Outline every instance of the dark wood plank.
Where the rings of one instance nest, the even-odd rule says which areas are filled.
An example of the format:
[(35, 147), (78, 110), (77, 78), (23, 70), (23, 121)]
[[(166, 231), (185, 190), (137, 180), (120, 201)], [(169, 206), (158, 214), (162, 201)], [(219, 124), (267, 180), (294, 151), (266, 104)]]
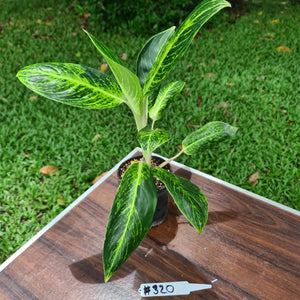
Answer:
[(300, 289), (299, 216), (288, 212), (177, 167), (173, 167), (175, 173), (187, 178), (200, 187), (207, 197), (209, 204), (209, 215), (208, 224), (200, 236), (180, 213), (171, 199), (167, 220), (161, 226), (151, 229), (141, 245), (108, 283), (103, 283), (102, 258), (101, 253), (103, 244), (106, 224), (117, 187), (116, 174), (112, 175), (73, 209), (0, 273), (0, 299), (141, 299), (137, 291), (140, 283), (186, 280), (190, 282), (209, 283), (215, 279), (219, 280), (213, 284), (213, 289), (195, 292), (188, 296), (172, 297), (174, 299), (299, 299)]

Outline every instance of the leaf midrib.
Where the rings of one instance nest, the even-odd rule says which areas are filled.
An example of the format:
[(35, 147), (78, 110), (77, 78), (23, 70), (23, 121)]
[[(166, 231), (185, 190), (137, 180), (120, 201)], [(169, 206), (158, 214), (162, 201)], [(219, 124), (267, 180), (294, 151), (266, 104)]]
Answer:
[[(173, 34), (171, 38), (166, 45), (165, 48), (166, 49), (163, 53), (162, 57), (158, 63), (158, 66), (155, 70), (154, 76), (151, 77), (151, 79), (148, 84), (145, 85), (147, 88), (144, 93), (147, 94), (148, 91), (158, 72), (163, 64), (164, 61), (167, 56), (175, 43), (177, 43), (178, 40), (182, 31), (188, 27), (190, 27), (186, 24), (191, 22), (191, 19), (189, 19), (185, 22), (185, 27), (181, 26), (178, 28), (178, 33), (177, 35), (175, 30), (175, 34)], [(208, 9), (213, 9), (211, 8), (207, 8), (206, 10), (201, 12), (198, 16), (199, 17), (203, 15)], [(174, 39), (174, 42), (172, 42), (172, 39)], [(180, 27), (181, 27), (183, 28), (181, 29)], [(180, 33), (179, 31), (180, 29)]]
[[(112, 261), (114, 263), (110, 265), (114, 265), (115, 260), (116, 261), (118, 254), (119, 251), (118, 251), (121, 247), (125, 238), (127, 231), (128, 230), (124, 230), (123, 233), (120, 238), (118, 244), (116, 248), (115, 254)], [(139, 163), (138, 175), (136, 179), (136, 183), (133, 190), (133, 194), (136, 195), (137, 195), (138, 185), (139, 179), (141, 175), (141, 173), (142, 165)], [(127, 229), (130, 225), (130, 221), (136, 209), (135, 210), (135, 205), (131, 205), (130, 212), (129, 214), (131, 218), (127, 218), (127, 221), (125, 226), (123, 227)], [(127, 249), (126, 251), (128, 251), (128, 246)], [(134, 198), (137, 199), (137, 197)]]
[[(189, 201), (190, 205), (193, 209), (192, 210), (193, 216), (192, 218), (188, 218), (189, 222), (191, 222), (192, 225), (195, 226), (194, 224), (198, 225), (199, 222), (198, 222), (194, 212), (197, 211), (196, 201)], [(190, 194), (187, 190), (183, 189), (180, 189), (183, 196), (188, 199), (192, 199), (191, 198), (195, 200), (198, 197), (195, 197), (195, 193)], [(168, 189), (169, 183), (168, 181), (162, 172), (159, 168), (155, 168), (157, 169), (162, 173), (158, 174), (161, 175), (164, 180), (165, 178), (165, 183)], [(204, 203), (202, 201), (203, 197), (202, 197), (203, 193), (201, 191), (202, 195), (201, 194), (199, 198), (201, 199), (199, 205), (200, 205), (201, 215), (202, 213), (203, 215), (202, 204), (201, 206), (200, 203), (202, 203)], [(173, 190), (172, 192), (170, 191), (169, 191), (172, 197), (173, 196), (179, 191)], [(178, 206), (178, 209), (183, 213), (184, 211), (185, 210), (180, 207), (182, 206)], [(177, 197), (174, 197), (174, 201), (176, 202)], [(195, 227), (199, 233), (200, 233), (196, 227)], [(199, 223), (202, 225), (202, 222)], [(180, 180), (179, 178), (179, 182), (180, 184)], [(196, 223), (194, 222), (196, 219)]]
[(195, 141), (188, 145), (189, 146), (184, 147), (185, 150), (190, 149), (188, 148), (193, 147), (193, 145), (205, 139), (205, 140), (210, 138), (215, 135), (212, 133), (209, 134), (209, 135), (200, 139), (195, 140)]
[(112, 98), (119, 100), (121, 102), (125, 102), (125, 99), (120, 98), (115, 95), (103, 90), (100, 88), (95, 86), (88, 83), (83, 83), (82, 81), (76, 80), (72, 77), (65, 76), (61, 75), (56, 75), (52, 74), (49, 76), (49, 74), (47, 73), (41, 72), (37, 73), (41, 75), (45, 75), (48, 77), (51, 77), (57, 79), (61, 79), (68, 80), (68, 81), (76, 83), (78, 85), (83, 85), (91, 89), (93, 89)]
[(153, 107), (154, 113), (153, 117), (154, 117), (153, 119), (157, 120), (158, 114), (160, 110), (160, 108), (162, 105), (166, 96), (170, 90), (171, 89), (172, 89), (175, 83), (174, 83), (169, 87), (171, 88), (166, 89), (160, 98), (161, 98), (161, 99), (157, 105), (155, 110), (155, 104)]

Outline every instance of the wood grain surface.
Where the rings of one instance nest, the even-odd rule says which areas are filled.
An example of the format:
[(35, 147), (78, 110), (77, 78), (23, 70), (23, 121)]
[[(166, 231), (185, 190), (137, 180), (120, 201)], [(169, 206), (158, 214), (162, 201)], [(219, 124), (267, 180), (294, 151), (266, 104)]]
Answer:
[(196, 231), (179, 212), (171, 198), (168, 217), (162, 225), (151, 229), (142, 243), (134, 253), (112, 277), (108, 283), (103, 282), (102, 258), (101, 254), (108, 217), (117, 188), (117, 182), (115, 173), (102, 183), (81, 202), (0, 273), (0, 299), (110, 299), (142, 299), (137, 291), (141, 283), (176, 281), (187, 281), (195, 283), (209, 283), (216, 278), (212, 289), (194, 292), (187, 296), (180, 296), (144, 299), (262, 299), (272, 300), (300, 299), (300, 268), (299, 231), (300, 217), (180, 168), (173, 166), (175, 173), (190, 180), (201, 188), (208, 199), (209, 207), (208, 223), (202, 234), (198, 235)]

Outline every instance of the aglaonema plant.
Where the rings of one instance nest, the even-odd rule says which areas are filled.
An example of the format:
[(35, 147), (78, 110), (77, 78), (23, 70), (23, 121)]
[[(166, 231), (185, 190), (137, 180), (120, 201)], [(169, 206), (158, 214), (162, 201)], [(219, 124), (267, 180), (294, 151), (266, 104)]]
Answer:
[(109, 279), (134, 251), (140, 244), (150, 228), (157, 202), (157, 194), (154, 177), (162, 181), (182, 213), (197, 231), (201, 233), (207, 221), (208, 213), (208, 206), (206, 198), (200, 189), (189, 181), (165, 170), (163, 166), (183, 153), (190, 155), (197, 153), (231, 136), (236, 132), (237, 128), (225, 123), (216, 121), (209, 123), (185, 137), (182, 142), (182, 150), (176, 155), (161, 165), (155, 167), (151, 167), (151, 156), (153, 151), (170, 139), (169, 133), (162, 129), (156, 128), (156, 121), (160, 119), (170, 99), (174, 98), (184, 88), (184, 82), (178, 81), (163, 85), (164, 80), (184, 54), (198, 31), (205, 22), (223, 8), (231, 5), (224, 0), (203, 0), (176, 30), (172, 27), (157, 34), (148, 40), (138, 55), (136, 74), (129, 70), (122, 60), (92, 35), (85, 31), (91, 41), (107, 62), (114, 76), (109, 76), (95, 69), (70, 63), (41, 63), (28, 66), (20, 70), (17, 76), (21, 82), (36, 93), (53, 100), (70, 105), (90, 109), (108, 109), (126, 103), (132, 112), (137, 129), (137, 138), (143, 153), (143, 159), (137, 163), (133, 163), (126, 171), (118, 188), (109, 217), (103, 250), (103, 263), (105, 282)]

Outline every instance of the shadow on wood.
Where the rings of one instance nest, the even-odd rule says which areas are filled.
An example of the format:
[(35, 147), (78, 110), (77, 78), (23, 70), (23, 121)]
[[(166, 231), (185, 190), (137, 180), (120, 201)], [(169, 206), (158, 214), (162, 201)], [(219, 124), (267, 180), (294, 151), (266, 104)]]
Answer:
[[(209, 283), (209, 281), (201, 269), (183, 256), (164, 246), (159, 245), (149, 237), (146, 237), (142, 244), (133, 254), (111, 278), (106, 286), (109, 288), (109, 283), (117, 282), (120, 286), (122, 281), (127, 281), (127, 277), (130, 278), (134, 275), (133, 285), (133, 289), (137, 291), (141, 283), (177, 281), (187, 281), (197, 283)], [(102, 258), (102, 254), (98, 254), (68, 265), (73, 275), (79, 282), (86, 284), (100, 284), (104, 283)], [(181, 296), (180, 299), (197, 299), (205, 294), (205, 299), (218, 299), (213, 289), (193, 293), (188, 296)], [(173, 264), (176, 260), (176, 265)], [(176, 300), (176, 297), (171, 298)]]

